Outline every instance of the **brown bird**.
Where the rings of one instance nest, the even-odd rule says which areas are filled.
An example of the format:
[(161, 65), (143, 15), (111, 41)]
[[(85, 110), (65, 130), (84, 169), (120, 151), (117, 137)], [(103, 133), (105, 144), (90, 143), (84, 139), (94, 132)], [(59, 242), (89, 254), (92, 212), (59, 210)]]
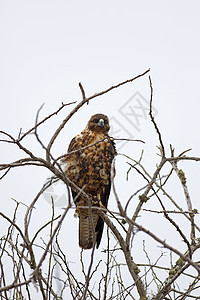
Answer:
[(108, 132), (110, 128), (108, 117), (102, 114), (95, 114), (90, 119), (85, 129), (78, 135), (72, 139), (69, 146), (67, 155), (64, 159), (66, 176), (73, 182), (89, 196), (90, 206), (89, 202), (80, 195), (77, 198), (77, 192), (72, 189), (72, 195), (74, 200), (75, 198), (76, 211), (79, 217), (79, 246), (84, 249), (89, 249), (93, 247), (95, 242), (98, 249), (103, 231), (104, 222), (98, 214), (99, 210), (93, 207), (103, 207), (107, 208), (111, 185), (111, 167), (112, 161), (116, 153), (115, 146), (113, 140), (109, 137)]

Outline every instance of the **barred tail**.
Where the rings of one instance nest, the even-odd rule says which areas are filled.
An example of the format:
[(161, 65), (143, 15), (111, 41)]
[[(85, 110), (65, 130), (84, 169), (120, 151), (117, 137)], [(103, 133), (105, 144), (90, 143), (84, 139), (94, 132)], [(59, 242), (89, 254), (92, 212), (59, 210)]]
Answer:
[(91, 219), (89, 216), (89, 211), (86, 209), (81, 209), (81, 211), (79, 211), (79, 246), (84, 249), (90, 249), (93, 247), (96, 240), (96, 233), (94, 237), (95, 229), (96, 225), (99, 217), (96, 211), (91, 211)]

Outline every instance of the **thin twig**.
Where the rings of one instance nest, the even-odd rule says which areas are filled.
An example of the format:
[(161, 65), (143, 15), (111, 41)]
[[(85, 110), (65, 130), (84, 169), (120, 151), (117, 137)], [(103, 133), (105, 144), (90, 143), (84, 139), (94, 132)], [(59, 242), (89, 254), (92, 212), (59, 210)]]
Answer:
[(158, 135), (161, 148), (161, 152), (162, 158), (165, 158), (165, 150), (161, 135), (160, 131), (155, 121), (154, 117), (152, 113), (152, 108), (153, 94), (153, 90), (152, 83), (150, 75), (149, 78), (151, 92), (150, 103), (150, 107), (149, 114), (152, 122)]

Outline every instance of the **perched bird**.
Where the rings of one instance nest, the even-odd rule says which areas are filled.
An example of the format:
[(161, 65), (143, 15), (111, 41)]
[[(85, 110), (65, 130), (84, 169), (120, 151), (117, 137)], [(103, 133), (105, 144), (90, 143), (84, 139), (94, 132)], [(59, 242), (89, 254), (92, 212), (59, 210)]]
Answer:
[(65, 169), (67, 177), (87, 194), (91, 205), (81, 194), (78, 196), (76, 191), (72, 189), (72, 195), (74, 200), (75, 198), (76, 211), (79, 217), (79, 246), (84, 249), (89, 249), (93, 247), (95, 242), (98, 249), (102, 236), (104, 223), (99, 214), (99, 210), (94, 207), (103, 207), (107, 208), (107, 206), (111, 185), (111, 167), (112, 161), (116, 153), (115, 146), (113, 140), (109, 137), (108, 132), (110, 128), (108, 117), (102, 114), (95, 114), (90, 119), (85, 129), (78, 135), (74, 137), (70, 143), (67, 154), (64, 159)]

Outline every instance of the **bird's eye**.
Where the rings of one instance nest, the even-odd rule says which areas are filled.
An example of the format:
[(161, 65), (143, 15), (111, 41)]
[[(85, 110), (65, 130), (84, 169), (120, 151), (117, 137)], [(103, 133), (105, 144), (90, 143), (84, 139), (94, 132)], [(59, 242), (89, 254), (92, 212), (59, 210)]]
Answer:
[(93, 121), (94, 123), (98, 123), (99, 119), (94, 119)]

